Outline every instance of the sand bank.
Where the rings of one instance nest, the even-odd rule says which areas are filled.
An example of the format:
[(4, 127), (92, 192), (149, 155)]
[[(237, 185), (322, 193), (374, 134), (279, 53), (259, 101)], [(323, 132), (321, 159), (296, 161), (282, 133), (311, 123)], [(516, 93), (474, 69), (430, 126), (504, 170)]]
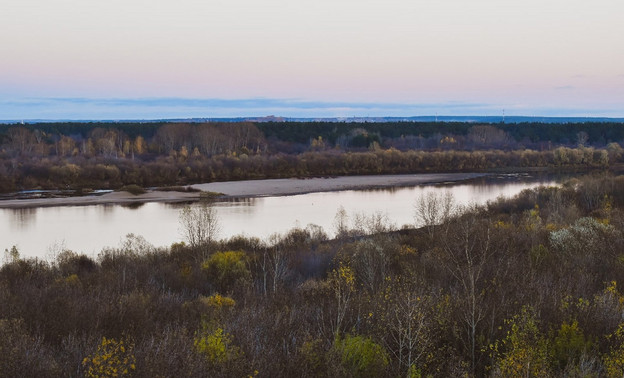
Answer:
[[(444, 173), (440, 174), (386, 175), (370, 176), (347, 176), (328, 178), (254, 180), (209, 183), (190, 185), (194, 188), (204, 191), (222, 193), (224, 197), (247, 197), (291, 195), (318, 192), (372, 189), (394, 187), (402, 187), (438, 183), (462, 181), (486, 175), (481, 173)], [(148, 202), (182, 202), (199, 200), (199, 192), (172, 192), (150, 191), (140, 195), (133, 195), (127, 192), (113, 192), (98, 196), (90, 196), (34, 199), (12, 199), (0, 201), (0, 208), (25, 208), (59, 206), (76, 206), (106, 204), (126, 204)]]
[(444, 173), (440, 174), (387, 175), (365, 176), (346, 176), (327, 178), (287, 179), (252, 180), (228, 182), (218, 182), (192, 185), (192, 187), (204, 191), (223, 193), (228, 196), (243, 197), (272, 196), (291, 195), (317, 192), (382, 188), (391, 187), (401, 187), (435, 183), (462, 181), (486, 175), (479, 173)]

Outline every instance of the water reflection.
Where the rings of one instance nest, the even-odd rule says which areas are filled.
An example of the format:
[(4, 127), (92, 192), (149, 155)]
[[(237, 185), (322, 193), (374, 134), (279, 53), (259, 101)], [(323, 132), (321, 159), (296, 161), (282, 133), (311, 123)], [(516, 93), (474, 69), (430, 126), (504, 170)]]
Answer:
[(132, 210), (138, 209), (145, 205), (145, 203), (143, 202), (133, 202), (129, 203), (122, 204), (119, 206), (125, 207), (123, 208), (134, 209)]
[(15, 229), (25, 229), (31, 226), (34, 222), (36, 218), (38, 209), (34, 208), (26, 208), (22, 209), (16, 209), (8, 214), (11, 218), (9, 224), (12, 230)]
[[(221, 237), (227, 238), (242, 234), (266, 239), (273, 233), (284, 233), (296, 226), (304, 227), (311, 223), (322, 227), (329, 235), (333, 235), (333, 222), (337, 209), (342, 206), (352, 218), (356, 214), (372, 214), (376, 212), (386, 215), (391, 223), (400, 226), (414, 223), (413, 204), (418, 197), (432, 191), (451, 192), (458, 202), (463, 204), (474, 203), (482, 204), (501, 195), (512, 196), (524, 189), (555, 182), (551, 178), (543, 180), (530, 177), (501, 175), (485, 179), (481, 178), (457, 185), (444, 184), (355, 191), (328, 192), (279, 197), (233, 198), (216, 202), (215, 207), (222, 226)], [(0, 209), (0, 250), (17, 244), (22, 256), (35, 256), (44, 258), (49, 246), (63, 242), (66, 248), (95, 256), (104, 246), (118, 246), (123, 238), (129, 233), (142, 236), (155, 246), (166, 246), (183, 240), (178, 225), (179, 210), (186, 204), (145, 203), (138, 206), (132, 204), (128, 206), (105, 205), (24, 209)]]

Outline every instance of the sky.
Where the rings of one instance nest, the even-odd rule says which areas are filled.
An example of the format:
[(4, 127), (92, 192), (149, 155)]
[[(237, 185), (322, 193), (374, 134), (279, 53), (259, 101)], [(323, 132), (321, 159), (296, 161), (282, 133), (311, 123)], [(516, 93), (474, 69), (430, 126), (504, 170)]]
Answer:
[(507, 115), (624, 117), (624, 2), (620, 0), (375, 0), (3, 0), (0, 10), (0, 119), (145, 119), (195, 117), (226, 117), (275, 115), (294, 117), (466, 115)]

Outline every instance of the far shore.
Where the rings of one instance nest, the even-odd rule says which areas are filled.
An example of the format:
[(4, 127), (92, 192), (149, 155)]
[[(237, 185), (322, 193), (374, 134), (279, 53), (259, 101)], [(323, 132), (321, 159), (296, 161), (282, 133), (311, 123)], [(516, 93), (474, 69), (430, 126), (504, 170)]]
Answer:
[[(245, 198), (267, 196), (280, 196), (333, 191), (378, 189), (383, 188), (402, 187), (463, 181), (485, 176), (487, 173), (434, 173), (430, 174), (347, 176), (325, 178), (247, 180), (239, 181), (218, 182), (190, 185), (193, 188), (206, 192), (221, 193), (221, 198), (240, 197)], [(79, 206), (108, 204), (119, 205), (136, 203), (157, 202), (171, 203), (196, 201), (200, 199), (200, 192), (179, 192), (154, 190), (137, 196), (127, 192), (113, 192), (98, 196), (88, 196), (30, 199), (9, 199), (0, 201), (0, 208), (27, 208), (61, 206)]]

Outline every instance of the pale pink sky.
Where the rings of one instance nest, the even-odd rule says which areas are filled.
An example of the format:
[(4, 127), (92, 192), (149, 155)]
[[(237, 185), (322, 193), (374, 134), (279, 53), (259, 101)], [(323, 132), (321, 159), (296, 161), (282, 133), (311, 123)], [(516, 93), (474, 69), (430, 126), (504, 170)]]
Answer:
[[(116, 98), (280, 99), (304, 101), (427, 104), (444, 114), (444, 103), (482, 104), (481, 112), (499, 112), (503, 107), (512, 114), (532, 115), (583, 112), (590, 116), (624, 116), (624, 2), (620, 0), (535, 0), (513, 1), (491, 0), (389, 0), (381, 1), (359, 0), (106, 0), (4, 0), (0, 11), (0, 119), (23, 118), (51, 113), (33, 105), (32, 99), (63, 98)], [(205, 109), (206, 116), (236, 116), (217, 109)], [(406, 106), (405, 115), (421, 115)]]

